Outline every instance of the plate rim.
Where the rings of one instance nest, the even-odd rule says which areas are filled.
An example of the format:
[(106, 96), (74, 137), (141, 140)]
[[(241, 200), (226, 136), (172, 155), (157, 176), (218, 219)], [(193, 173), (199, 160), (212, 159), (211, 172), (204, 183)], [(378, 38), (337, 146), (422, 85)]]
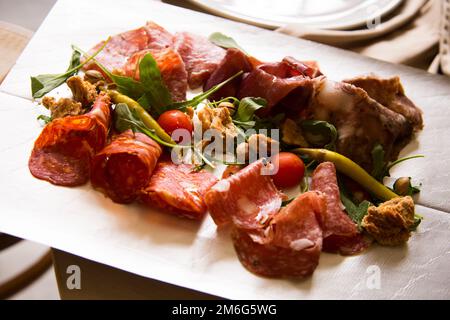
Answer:
[[(254, 17), (231, 10), (218, 8), (212, 4), (208, 4), (209, 0), (187, 0), (192, 4), (203, 10), (207, 13), (212, 14), (229, 19), (243, 23), (250, 24), (255, 26), (273, 30), (291, 24), (291, 22), (281, 23), (280, 21)], [(363, 21), (348, 23), (335, 23), (334, 25), (330, 23), (329, 26), (324, 27), (316, 26), (311, 26), (305, 23), (304, 26), (320, 30), (341, 30), (343, 31), (357, 28), (362, 26), (367, 20), (373, 20), (378, 16), (385, 16), (392, 12), (405, 2), (404, 0), (389, 0), (389, 3), (384, 6), (384, 8), (380, 9), (382, 12), (379, 11), (367, 17)]]

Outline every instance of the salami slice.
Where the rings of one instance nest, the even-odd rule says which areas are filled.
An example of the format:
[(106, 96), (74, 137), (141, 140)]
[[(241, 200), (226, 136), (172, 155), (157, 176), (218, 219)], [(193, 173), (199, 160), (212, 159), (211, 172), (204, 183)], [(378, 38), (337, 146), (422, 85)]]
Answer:
[(162, 152), (161, 147), (154, 141), (142, 133), (134, 133), (129, 129), (113, 139), (111, 143), (98, 153), (92, 160), (91, 181), (94, 188), (100, 191), (109, 197), (115, 202), (120, 203), (130, 203), (136, 198), (140, 189), (147, 185), (158, 160)]
[(175, 51), (167, 47), (166, 49), (160, 50), (149, 49), (140, 51), (131, 56), (127, 61), (123, 68), (124, 72), (126, 76), (133, 77), (138, 81), (140, 78), (139, 67), (138, 65), (141, 60), (146, 54), (151, 53), (156, 61), (165, 85), (166, 85), (171, 94), (173, 101), (181, 101), (186, 99), (187, 83), (187, 74), (184, 63), (179, 54)]
[[(149, 47), (149, 39), (146, 27), (142, 27), (140, 28), (128, 31), (112, 36), (102, 51), (96, 56), (96, 60), (106, 67), (110, 71), (121, 69), (129, 57), (135, 53)], [(102, 41), (88, 51), (88, 56), (91, 56), (103, 46), (105, 41)], [(95, 69), (101, 72), (103, 71), (92, 61), (86, 64), (83, 68), (85, 70)], [(86, 60), (86, 57), (82, 58)]]
[(162, 50), (171, 47), (173, 44), (173, 35), (165, 29), (159, 25), (154, 22), (148, 21), (144, 27), (147, 33), (148, 41), (147, 49), (156, 50)]
[[(117, 34), (111, 37), (104, 49), (96, 56), (96, 60), (106, 67), (109, 71), (121, 70), (128, 59), (134, 54), (142, 50), (149, 49), (156, 51), (162, 50), (172, 46), (173, 40), (173, 35), (160, 26), (153, 22), (147, 22), (147, 24), (143, 27)], [(102, 70), (93, 62), (89, 62), (82, 68), (85, 70), (95, 69), (102, 72)], [(104, 41), (102, 41), (89, 50), (88, 55), (92, 55), (104, 45)]]
[(29, 168), (32, 175), (38, 178), (52, 183), (56, 185), (69, 186), (75, 186), (85, 184), (89, 178), (90, 161), (92, 156), (101, 149), (105, 145), (111, 117), (110, 104), (110, 100), (108, 96), (104, 94), (100, 94), (97, 98), (90, 112), (86, 114), (77, 116), (70, 116), (53, 120), (45, 127), (36, 141), (29, 160)]
[(268, 222), (273, 215), (277, 213), (281, 206), (282, 198), (272, 181), (270, 175), (262, 175), (261, 171), (265, 166), (264, 162), (261, 160), (251, 164), (233, 175), (216, 183), (206, 194), (205, 199), (209, 212), (215, 223), (219, 226), (232, 222), (241, 229), (254, 230), (259, 229)]
[(308, 192), (301, 195), (275, 215), (265, 233), (267, 235), (265, 241), (256, 241), (247, 231), (236, 227), (232, 233), (233, 243), (240, 261), (248, 270), (258, 275), (269, 277), (290, 277), (303, 278), (313, 273), (319, 262), (322, 245), (322, 233), (318, 219), (326, 209), (326, 203), (322, 194), (314, 192)]
[(360, 235), (356, 225), (343, 210), (340, 197), (339, 188), (337, 183), (336, 170), (334, 164), (330, 162), (324, 162), (319, 165), (313, 173), (311, 186), (313, 190), (321, 191), (326, 196), (327, 202), (327, 209), (321, 219), (324, 240), (323, 241), (323, 250), (329, 252), (338, 252), (344, 255), (356, 254), (367, 248), (369, 243)]
[(181, 56), (185, 64), (189, 76), (188, 81), (190, 88), (194, 89), (203, 85), (217, 67), (224, 57), (226, 51), (210, 42), (207, 38), (186, 32), (175, 33), (174, 40), (174, 48)]
[(204, 195), (211, 186), (215, 184), (217, 180), (214, 175), (204, 170), (198, 171), (194, 171), (194, 166), (183, 164), (178, 165), (168, 160), (164, 160), (159, 162), (148, 185), (141, 191), (140, 198), (143, 203), (169, 211), (179, 216), (197, 220), (202, 219), (206, 211), (206, 205), (204, 201)]

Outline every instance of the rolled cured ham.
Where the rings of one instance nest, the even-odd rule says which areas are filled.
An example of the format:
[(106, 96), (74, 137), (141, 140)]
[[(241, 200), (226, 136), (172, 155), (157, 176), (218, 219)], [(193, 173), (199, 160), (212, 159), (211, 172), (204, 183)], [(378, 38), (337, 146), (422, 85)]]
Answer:
[(129, 129), (113, 139), (111, 143), (98, 153), (92, 160), (91, 181), (94, 188), (100, 191), (117, 203), (130, 203), (137, 197), (138, 191), (147, 185), (158, 160), (162, 152), (161, 147), (154, 141), (142, 133), (134, 133)]
[(52, 183), (56, 185), (69, 186), (74, 186), (81, 185), (87, 182), (89, 178), (90, 166), (90, 161), (94, 154), (103, 148), (106, 142), (111, 119), (110, 100), (108, 96), (104, 94), (99, 94), (90, 112), (83, 115), (75, 116), (70, 116), (53, 120), (45, 127), (36, 141), (31, 155), (29, 161), (29, 168), (32, 175), (38, 178)]
[[(240, 71), (249, 72), (254, 68), (252, 62), (257, 62), (254, 59), (253, 61), (244, 53), (240, 49), (231, 48), (227, 49), (226, 54), (218, 66), (205, 83), (203, 89), (205, 91), (233, 76)], [(217, 91), (210, 95), (209, 99), (218, 101), (223, 98), (236, 96), (242, 80), (242, 76), (235, 79)]]
[(267, 116), (272, 112), (282, 112), (290, 114), (298, 114), (299, 110), (307, 106), (314, 90), (314, 82), (312, 79), (320, 76), (321, 74), (316, 64), (312, 62), (302, 62), (290, 57), (286, 57), (281, 62), (273, 63), (265, 63), (258, 66), (245, 76), (240, 85), (237, 95), (238, 98), (251, 97), (261, 97), (267, 100), (267, 107), (259, 111), (260, 116)]

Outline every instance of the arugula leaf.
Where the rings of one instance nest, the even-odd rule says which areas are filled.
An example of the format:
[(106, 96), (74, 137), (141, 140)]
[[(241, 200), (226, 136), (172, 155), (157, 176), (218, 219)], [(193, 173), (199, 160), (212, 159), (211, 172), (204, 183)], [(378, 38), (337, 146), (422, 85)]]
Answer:
[(255, 124), (253, 128), (257, 131), (262, 129), (266, 129), (267, 131), (267, 136), (271, 138), (271, 129), (277, 129), (279, 128), (281, 123), (285, 117), (285, 113), (280, 113), (270, 118), (259, 118), (259, 117), (255, 115), (254, 118)]
[(418, 158), (424, 158), (424, 155), (415, 155), (401, 158), (391, 163), (388, 163), (384, 160), (385, 154), (382, 144), (376, 144), (371, 153), (372, 157), (373, 167), (371, 174), (373, 177), (379, 181), (383, 181), (383, 177), (390, 177), (390, 169), (399, 164), (405, 161)]
[(385, 176), (387, 176), (386, 171), (387, 164), (384, 159), (385, 157), (385, 153), (383, 148), (381, 144), (376, 144), (372, 150), (371, 152), (372, 158), (373, 168), (371, 174), (373, 177), (379, 181), (382, 181)]
[[(94, 59), (94, 61), (99, 68), (115, 83), (117, 87), (117, 91), (135, 100), (137, 100), (144, 95), (144, 89), (141, 83), (129, 77), (117, 75), (112, 73), (105, 67), (101, 63)], [(148, 108), (148, 105), (140, 105), (144, 107), (144, 108)]]
[(189, 100), (174, 103), (166, 108), (168, 109), (166, 110), (177, 109), (184, 111), (187, 107), (195, 107), (210, 96), (210, 95), (214, 93), (243, 73), (243, 71), (242, 70), (237, 73), (231, 77), (224, 81), (214, 86), (208, 90), (200, 94)]
[(50, 116), (43, 115), (39, 115), (37, 118), (37, 120), (41, 120), (46, 124), (47, 124), (53, 120)]
[(412, 155), (414, 156), (410, 156), (402, 158), (401, 158), (389, 164), (386, 168), (387, 172), (387, 176), (389, 176), (389, 171), (395, 166), (405, 161), (418, 158), (423, 158), (426, 156), (422, 155)]
[(236, 115), (235, 116), (235, 120), (241, 122), (247, 122), (252, 120), (256, 111), (267, 106), (267, 102), (265, 99), (256, 97), (244, 97), (239, 103), (239, 104)]
[(169, 106), (173, 103), (170, 92), (165, 85), (162, 79), (161, 74), (156, 61), (150, 53), (147, 53), (144, 57), (139, 63), (140, 81), (144, 89), (145, 93), (144, 95), (152, 109), (157, 115), (163, 114), (162, 113), (167, 110), (167, 106)]
[(411, 231), (416, 231), (418, 227), (421, 223), (423, 219), (423, 216), (419, 215), (420, 214), (415, 214), (414, 218), (414, 222), (412, 226), (408, 229)]
[(33, 98), (39, 98), (65, 83), (68, 78), (75, 74), (87, 63), (91, 60), (104, 49), (110, 38), (108, 38), (105, 42), (92, 56), (87, 59), (81, 64), (80, 61), (82, 51), (78, 48), (72, 44), (72, 50), (73, 50), (68, 69), (64, 73), (58, 74), (44, 74), (36, 76), (31, 76), (31, 89)]
[(236, 41), (232, 38), (222, 33), (218, 32), (213, 32), (209, 37), (209, 41), (210, 41), (216, 45), (223, 48), (235, 48), (240, 50), (247, 54), (243, 48), (238, 45)]
[(361, 224), (363, 219), (367, 213), (368, 212), (368, 208), (373, 204), (366, 200), (362, 201), (359, 205), (357, 205), (343, 192), (341, 187), (340, 194), (340, 196), (341, 200), (345, 207), (346, 211), (348, 215), (352, 220), (354, 222), (357, 224), (359, 229), (361, 229)]
[(335, 144), (338, 137), (338, 134), (335, 126), (326, 121), (312, 120), (305, 120), (300, 123), (301, 128), (307, 141), (314, 146), (318, 147), (322, 147), (326, 149), (332, 150), (336, 150)]
[(42, 74), (31, 78), (31, 84), (32, 94), (33, 98), (39, 98), (43, 96), (52, 90), (58, 87), (64, 83), (71, 76), (77, 73), (78, 69), (77, 66), (80, 62), (81, 53), (74, 49), (71, 58), (69, 66), (66, 72), (61, 74)]
[(122, 132), (130, 129), (134, 132), (139, 132), (138, 125), (145, 126), (145, 125), (141, 120), (136, 112), (134, 112), (129, 108), (127, 104), (123, 103), (120, 103), (115, 106), (114, 111), (114, 125), (117, 131)]
[(140, 76), (140, 81), (138, 81), (133, 78), (114, 74), (94, 58), (94, 61), (102, 70), (116, 85), (119, 92), (137, 101), (147, 111), (151, 111), (154, 115), (158, 116), (165, 111), (170, 109), (169, 107), (173, 102), (169, 91), (163, 82), (159, 68), (156, 61), (150, 53), (148, 53), (141, 59), (140, 59), (138, 64)]

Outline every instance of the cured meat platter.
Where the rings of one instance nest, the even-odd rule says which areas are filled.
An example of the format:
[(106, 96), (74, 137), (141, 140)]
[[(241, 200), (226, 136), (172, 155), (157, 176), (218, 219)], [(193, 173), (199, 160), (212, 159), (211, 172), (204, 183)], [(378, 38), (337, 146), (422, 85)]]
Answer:
[[(449, 296), (448, 246), (449, 242), (450, 206), (447, 199), (449, 163), (445, 160), (450, 151), (435, 140), (437, 136), (450, 136), (444, 120), (450, 113), (446, 105), (450, 95), (450, 80), (405, 67), (396, 66), (362, 57), (351, 53), (248, 26), (154, 2), (136, 1), (123, 13), (124, 2), (119, 1), (106, 6), (106, 2), (98, 1), (92, 4), (107, 11), (99, 18), (91, 6), (59, 1), (0, 88), (1, 92), (0, 109), (9, 121), (2, 127), (2, 142), (1, 191), (4, 199), (0, 216), (0, 231), (37, 241), (77, 255), (147, 277), (228, 298), (285, 298), (289, 299), (340, 298), (445, 298)], [(259, 162), (239, 171), (224, 184), (215, 185), (204, 198), (211, 215), (195, 221), (168, 214), (174, 208), (167, 205), (167, 195), (173, 196), (178, 175), (174, 175), (166, 192), (167, 182), (161, 183), (173, 171), (160, 159), (151, 179), (159, 179), (144, 190), (143, 202), (151, 205), (129, 204), (134, 198), (128, 187), (110, 188), (115, 182), (104, 183), (106, 177), (91, 173), (91, 183), (99, 192), (95, 192), (89, 185), (73, 188), (58, 187), (36, 179), (31, 175), (61, 185), (78, 185), (77, 180), (50, 174), (54, 166), (40, 167), (45, 142), (35, 139), (46, 130), (52, 132), (59, 120), (54, 118), (42, 132), (42, 124), (35, 119), (44, 109), (31, 98), (29, 76), (65, 70), (72, 44), (91, 51), (84, 53), (84, 59), (109, 45), (98, 41), (129, 30), (135, 30), (148, 21), (165, 27), (170, 33), (187, 32), (206, 37), (216, 31), (233, 37), (248, 53), (262, 61), (282, 61), (283, 65), (299, 67), (298, 60), (282, 59), (288, 56), (304, 61), (318, 61), (321, 71), (309, 62), (302, 64), (303, 76), (313, 79), (324, 74), (335, 82), (374, 72), (382, 78), (400, 77), (408, 98), (402, 92), (402, 101), (412, 101), (422, 109), (424, 127), (401, 152), (399, 157), (422, 154), (426, 157), (405, 162), (389, 171), (392, 177), (412, 176), (414, 184), (422, 184), (420, 195), (415, 197), (415, 210), (422, 218), (419, 226), (406, 244), (394, 247), (372, 246), (360, 255), (347, 256), (321, 252), (319, 261), (316, 253), (304, 254), (304, 248), (316, 248), (320, 244), (310, 235), (281, 252), (282, 257), (274, 258), (266, 245), (283, 247), (286, 237), (277, 236), (292, 223), (287, 217), (296, 221), (311, 221), (321, 233), (325, 229), (324, 223), (311, 216), (310, 212), (323, 212), (317, 193), (328, 193), (323, 186), (338, 185), (333, 179), (334, 165), (326, 161), (314, 170), (310, 191), (284, 205), (283, 217), (268, 213), (271, 229), (249, 228), (250, 220), (234, 219), (234, 228), (217, 228), (223, 221), (228, 222), (221, 209), (220, 194), (234, 188), (235, 181), (250, 175)], [(136, 139), (133, 143), (149, 151), (147, 165), (154, 169), (162, 148), (142, 134), (127, 131), (115, 138), (111, 144), (96, 155), (100, 164), (113, 156), (125, 140)], [(184, 172), (181, 180), (210, 189), (216, 181), (203, 171), (197, 171), (201, 177), (190, 180), (191, 172)], [(100, 93), (92, 110), (81, 117), (108, 119), (107, 111), (100, 112), (109, 99)], [(278, 196), (271, 179), (252, 182), (262, 186), (260, 192), (271, 193), (269, 206), (287, 199)], [(167, 77), (159, 63), (164, 82), (171, 92), (173, 100), (183, 101), (179, 83)], [(202, 73), (185, 61), (189, 86), (194, 87)], [(177, 214), (193, 219), (205, 208), (192, 205), (189, 210), (175, 210)], [(291, 250), (297, 251), (294, 261), (304, 261), (299, 269), (285, 268), (287, 262), (292, 267)], [(364, 159), (347, 152), (349, 156), (364, 167), (370, 166)], [(347, 89), (365, 85), (360, 83), (369, 76), (344, 85)], [(51, 94), (65, 96), (67, 88), (59, 87)], [(183, 57), (183, 45), (191, 39), (184, 38), (176, 49)], [(250, 206), (238, 199), (235, 212)], [(147, 55), (136, 59), (132, 71), (146, 59)], [(255, 194), (241, 185), (241, 193), (249, 192), (246, 202)], [(102, 135), (102, 121), (95, 121), (99, 127), (96, 142)], [(379, 280), (376, 285), (370, 285), (374, 270)], [(75, 13), (81, 18), (77, 22), (66, 18)], [(338, 192), (329, 194), (328, 199), (340, 199)], [(342, 211), (338, 202), (326, 206), (335, 206), (335, 212)], [(329, 82), (321, 80), (320, 88), (328, 88)], [(413, 116), (408, 124), (421, 126)], [(56, 28), (62, 21), (69, 21), (64, 28)], [(177, 70), (175, 80), (180, 79), (183, 70)], [(52, 158), (53, 164), (57, 165), (61, 158)], [(301, 276), (302, 280), (280, 276)], [(84, 164), (77, 164), (76, 169), (82, 171)], [(337, 249), (342, 254), (348, 244)], [(114, 93), (108, 93), (113, 100), (118, 99)], [(255, 236), (263, 239), (255, 245)], [(266, 230), (275, 234), (267, 238)], [(102, 149), (90, 144), (95, 151)], [(190, 91), (187, 96), (199, 94)], [(249, 65), (257, 63), (251, 58)], [(356, 250), (353, 242), (350, 251)], [(358, 241), (358, 249), (364, 241)]]

